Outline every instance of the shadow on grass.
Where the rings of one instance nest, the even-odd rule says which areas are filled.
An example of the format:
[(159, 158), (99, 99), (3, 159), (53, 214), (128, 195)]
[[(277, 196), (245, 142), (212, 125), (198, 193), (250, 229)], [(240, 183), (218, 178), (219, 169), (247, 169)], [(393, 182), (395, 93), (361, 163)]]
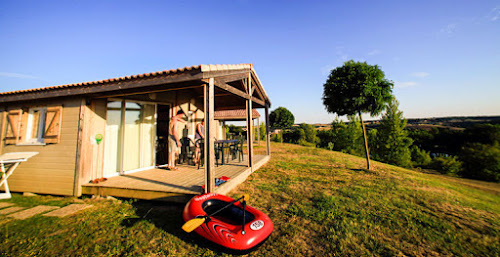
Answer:
[(377, 172), (373, 170), (363, 169), (349, 169), (356, 172), (362, 172), (370, 174), (377, 174)]
[(202, 237), (195, 232), (187, 233), (180, 228), (184, 223), (182, 216), (183, 208), (184, 210), (185, 203), (172, 203), (149, 201), (141, 201), (140, 200), (131, 204), (135, 209), (136, 216), (124, 219), (121, 224), (122, 226), (131, 227), (138, 222), (145, 221), (152, 223), (158, 228), (190, 244), (195, 244), (202, 248), (206, 248), (216, 252), (237, 255), (247, 254), (255, 250), (267, 240), (267, 239), (255, 247), (246, 251), (237, 251), (226, 248), (216, 244)]

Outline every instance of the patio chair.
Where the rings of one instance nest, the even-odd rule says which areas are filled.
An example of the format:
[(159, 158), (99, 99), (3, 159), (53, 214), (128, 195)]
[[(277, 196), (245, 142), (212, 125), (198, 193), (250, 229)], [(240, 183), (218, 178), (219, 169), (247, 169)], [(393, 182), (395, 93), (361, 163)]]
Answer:
[(243, 139), (241, 138), (237, 139), (240, 141), (236, 142), (230, 146), (230, 155), (231, 155), (233, 160), (237, 158), (235, 157), (238, 156), (238, 160), (239, 162), (244, 161), (243, 150)]
[(182, 137), (182, 143), (181, 152), (179, 160), (182, 160), (183, 163), (187, 163), (190, 164), (190, 162), (194, 162), (194, 157), (195, 145), (193, 141), (189, 138), (188, 137), (184, 137), (183, 139)]
[[(20, 163), (26, 161), (30, 158), (38, 154), (38, 152), (14, 152), (12, 153), (6, 153), (1, 155), (0, 158), (1, 173), (0, 186), (5, 185), (5, 193), (0, 193), (0, 199), (10, 199), (11, 197), (10, 191), (8, 185), (7, 179), (9, 178)], [(6, 166), (9, 168), (6, 170)]]
[[(200, 160), (198, 163), (198, 170), (200, 167), (200, 165), (204, 165), (204, 139), (199, 139), (195, 142), (200, 145)], [(219, 147), (215, 146), (215, 150), (214, 148), (215, 154), (216, 165), (218, 168), (220, 157), (221, 159), (221, 150)]]

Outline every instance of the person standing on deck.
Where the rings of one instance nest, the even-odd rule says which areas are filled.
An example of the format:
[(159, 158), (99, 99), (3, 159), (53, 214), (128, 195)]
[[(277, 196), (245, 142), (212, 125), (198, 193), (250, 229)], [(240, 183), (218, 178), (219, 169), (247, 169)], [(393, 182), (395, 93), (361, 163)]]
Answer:
[(179, 110), (176, 115), (172, 117), (169, 126), (169, 136), (168, 143), (169, 147), (169, 151), (168, 170), (176, 170), (179, 168), (175, 167), (176, 154), (180, 154), (181, 147), (182, 145), (180, 141), (182, 133), (181, 131), (182, 127), (181, 124), (183, 124), (186, 122), (183, 120), (184, 114), (183, 110)]
[(202, 123), (197, 124), (196, 128), (195, 139), (195, 148), (196, 146), (195, 153), (195, 165), (199, 163), (200, 162), (201, 152), (201, 141), (204, 140), (205, 132), (204, 123), (204, 119), (200, 122)]

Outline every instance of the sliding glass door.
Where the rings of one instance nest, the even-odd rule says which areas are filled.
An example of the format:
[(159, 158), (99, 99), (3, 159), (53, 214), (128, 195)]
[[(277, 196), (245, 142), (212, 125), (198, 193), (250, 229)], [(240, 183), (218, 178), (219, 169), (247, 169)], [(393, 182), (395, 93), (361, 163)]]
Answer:
[(109, 101), (107, 107), (107, 121), (105, 135), (105, 149), (104, 176), (110, 176), (129, 171), (153, 167), (154, 165), (154, 153), (155, 127), (156, 123), (155, 114), (155, 105), (122, 100), (123, 101)]
[(121, 134), (122, 130), (121, 125), (121, 102), (108, 102), (107, 106), (106, 119), (106, 123), (104, 139), (104, 164), (103, 173), (104, 177), (117, 174), (120, 170), (121, 156)]
[(140, 147), (141, 139), (140, 135), (141, 121), (141, 107), (138, 103), (126, 102), (125, 107), (124, 129), (123, 154), (123, 171), (127, 171), (136, 169), (140, 168)]

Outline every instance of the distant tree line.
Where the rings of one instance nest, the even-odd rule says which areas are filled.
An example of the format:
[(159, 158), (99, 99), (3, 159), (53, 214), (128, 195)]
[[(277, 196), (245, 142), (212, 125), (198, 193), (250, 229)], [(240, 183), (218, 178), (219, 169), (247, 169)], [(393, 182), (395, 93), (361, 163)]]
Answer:
[(424, 130), (410, 130), (409, 136), (414, 140), (412, 148), (412, 153), (414, 157), (414, 166), (436, 169), (448, 174), (455, 174), (463, 177), (491, 181), (500, 181), (500, 125), (486, 124), (477, 124), (462, 130), (453, 130), (438, 128), (434, 128), (430, 131)]
[[(368, 141), (370, 149), (370, 157), (375, 160), (407, 168), (418, 168), (435, 170), (444, 174), (489, 181), (500, 181), (500, 125), (484, 124), (478, 124), (463, 130), (453, 130), (442, 128), (435, 128), (431, 130), (415, 129), (407, 129), (407, 124), (402, 112), (398, 108), (398, 102), (394, 99), (387, 104), (385, 112), (382, 116), (379, 127), (368, 130)], [(314, 146), (331, 150), (343, 152), (362, 157), (365, 155), (361, 125), (359, 118), (353, 115), (348, 117), (348, 123), (335, 118), (330, 130), (318, 130), (312, 125), (303, 123), (297, 126), (281, 127), (281, 133), (274, 134), (271, 138), (273, 141), (290, 143), (308, 146)]]
[[(434, 128), (430, 130), (414, 129), (410, 130), (406, 129), (406, 122), (401, 111), (397, 110), (397, 102), (393, 101), (388, 106), (377, 129), (370, 129), (368, 133), (369, 137), (370, 155), (373, 159), (402, 167), (432, 169), (444, 174), (453, 175), (482, 180), (500, 182), (500, 125), (484, 124), (478, 124), (463, 130), (454, 130), (439, 128)], [(350, 115), (348, 124), (338, 120), (333, 121), (331, 130), (318, 131), (318, 147), (344, 152), (359, 156), (364, 156), (363, 150), (360, 146), (362, 138), (359, 121)]]

